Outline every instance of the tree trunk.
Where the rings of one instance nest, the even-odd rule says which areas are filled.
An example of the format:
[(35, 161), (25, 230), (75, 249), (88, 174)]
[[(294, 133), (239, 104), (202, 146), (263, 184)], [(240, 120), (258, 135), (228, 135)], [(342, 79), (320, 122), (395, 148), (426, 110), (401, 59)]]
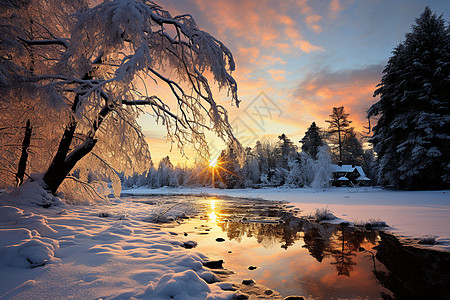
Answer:
[(22, 145), (22, 151), (18, 166), (18, 169), (16, 174), (16, 178), (17, 186), (20, 186), (23, 182), (24, 176), (25, 174), (28, 157), (28, 149), (30, 145), (32, 132), (32, 129), (29, 118), (26, 123), (25, 134)]
[[(43, 177), (44, 184), (46, 189), (55, 195), (59, 187), (78, 161), (88, 154), (94, 147), (98, 140), (94, 138), (96, 132), (99, 128), (104, 120), (114, 107), (113, 105), (105, 105), (100, 111), (97, 118), (83, 143), (76, 147), (69, 153), (70, 148), (77, 125), (75, 119), (72, 119), (72, 121), (65, 130), (62, 138), (60, 142), (58, 150), (50, 166)], [(78, 94), (77, 96), (76, 103), (78, 100)]]
[(338, 129), (338, 135), (339, 151), (339, 161), (342, 162), (342, 147), (341, 134), (341, 130), (339, 126)]
[(52, 163), (43, 178), (45, 188), (55, 195), (57, 190), (59, 187), (78, 161), (80, 160), (92, 150), (98, 140), (88, 137), (82, 144), (78, 146), (68, 154), (66, 158), (62, 161), (54, 159)]

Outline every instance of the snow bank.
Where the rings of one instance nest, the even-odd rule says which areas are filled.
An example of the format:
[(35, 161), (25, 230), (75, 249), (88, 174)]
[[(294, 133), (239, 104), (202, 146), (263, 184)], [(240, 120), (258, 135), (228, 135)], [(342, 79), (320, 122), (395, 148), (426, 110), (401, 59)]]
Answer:
[(37, 233), (38, 232), (20, 228), (22, 229), (8, 229), (0, 231), (0, 236), (1, 244), (5, 246), (0, 251), (1, 264), (14, 267), (31, 268), (42, 266), (54, 259), (54, 253), (59, 245), (57, 241), (49, 238), (43, 238)]
[(27, 181), (20, 187), (9, 194), (5, 194), (1, 195), (0, 201), (3, 203), (10, 203), (14, 205), (29, 206), (31, 205), (36, 206), (44, 207), (57, 206), (63, 206), (64, 204), (59, 198), (52, 195), (43, 189), (38, 178), (38, 180), (34, 181)]
[[(150, 283), (147, 287), (143, 297), (147, 299), (162, 300), (168, 299), (183, 300), (190, 300), (207, 299), (211, 300), (216, 299), (223, 299), (223, 293), (219, 286), (213, 286), (213, 292), (210, 287), (198, 274), (191, 270), (187, 270), (176, 274), (168, 274), (163, 276), (155, 283)], [(231, 294), (229, 298), (231, 299)]]
[(54, 260), (54, 253), (60, 244), (54, 239), (42, 237), (40, 233), (48, 234), (56, 232), (47, 224), (45, 217), (31, 213), (25, 214), (23, 210), (10, 206), (0, 206), (0, 265), (7, 265), (12, 267), (27, 268), (31, 268), (44, 265)]
[[(46, 209), (38, 206), (23, 205), (9, 206), (13, 199), (9, 196), (8, 205), (0, 206), (0, 279), (0, 298), (43, 299), (57, 299), (71, 297), (82, 299), (116, 298), (125, 299), (199, 299), (232, 299), (234, 292), (222, 290), (215, 275), (203, 265), (210, 259), (192, 249), (183, 248), (184, 244), (195, 243), (182, 236), (177, 236), (162, 230), (155, 224), (143, 221), (150, 216), (168, 209), (156, 203), (151, 205), (130, 200), (120, 201), (113, 205), (85, 206), (52, 206)], [(182, 207), (190, 207), (188, 202), (186, 205), (177, 205), (174, 214), (187, 211)]]

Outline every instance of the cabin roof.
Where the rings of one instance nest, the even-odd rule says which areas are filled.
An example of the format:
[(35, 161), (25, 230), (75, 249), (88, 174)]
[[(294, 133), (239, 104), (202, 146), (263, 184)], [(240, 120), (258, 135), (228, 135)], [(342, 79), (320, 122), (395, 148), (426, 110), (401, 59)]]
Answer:
[(360, 179), (363, 180), (369, 180), (366, 175), (361, 166), (349, 165), (344, 165), (340, 166), (336, 164), (333, 164), (331, 167), (333, 173), (342, 172), (350, 173), (354, 171), (356, 169), (361, 177), (367, 179)]

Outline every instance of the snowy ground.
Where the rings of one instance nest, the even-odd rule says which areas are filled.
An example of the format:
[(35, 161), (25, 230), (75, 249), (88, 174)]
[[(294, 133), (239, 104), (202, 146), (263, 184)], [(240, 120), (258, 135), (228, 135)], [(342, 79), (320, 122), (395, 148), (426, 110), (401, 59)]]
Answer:
[(269, 188), (263, 189), (241, 189), (229, 190), (206, 188), (172, 188), (150, 189), (141, 188), (121, 191), (125, 194), (134, 194), (138, 195), (153, 194), (197, 194), (226, 195), (236, 197), (247, 197), (260, 198), (268, 200), (285, 200), (304, 211), (306, 216), (317, 208), (321, 209), (327, 207), (339, 218), (352, 222), (368, 221), (370, 219), (385, 221), (391, 227), (391, 231), (399, 236), (414, 237), (433, 236), (437, 238), (438, 244), (430, 247), (439, 250), (450, 251), (450, 191), (393, 191), (376, 188), (347, 188), (342, 187), (325, 190)]
[[(59, 206), (47, 208), (25, 205), (30, 195), (30, 190), (27, 194), (0, 198), (0, 299), (173, 299), (185, 300), (194, 299), (232, 299), (231, 283), (212, 283), (218, 280), (211, 271), (202, 265), (208, 258), (192, 249), (186, 249), (181, 246), (189, 240), (183, 236), (175, 235), (162, 230), (145, 220), (154, 218), (167, 210), (167, 205), (152, 205), (116, 199), (114, 205), (86, 206)], [(172, 208), (166, 216), (183, 214), (192, 210), (192, 206), (187, 202)], [(38, 201), (39, 190), (31, 202)]]
[[(149, 221), (163, 215), (167, 217), (194, 212), (193, 202), (198, 198), (186, 197), (187, 201), (172, 208), (173, 204), (133, 202), (131, 198), (115, 199), (111, 205), (82, 206), (58, 205), (46, 209), (32, 204), (59, 203), (57, 199), (45, 195), (35, 187), (31, 186), (20, 194), (13, 196), (0, 196), (0, 299), (145, 299), (232, 299), (231, 283), (216, 282), (216, 275), (203, 265), (209, 258), (193, 249), (186, 249), (181, 246), (189, 241), (189, 237), (170, 234)], [(290, 201), (307, 214), (317, 208), (329, 207), (338, 217), (352, 221), (367, 220), (374, 217), (386, 221), (399, 234), (414, 236), (429, 235), (437, 236), (439, 244), (431, 247), (450, 251), (450, 191), (416, 192), (397, 192), (371, 188), (359, 189), (344, 188), (319, 191), (304, 189), (219, 190), (215, 189), (171, 189), (165, 188), (156, 190), (142, 189), (127, 190), (123, 194), (211, 194)]]

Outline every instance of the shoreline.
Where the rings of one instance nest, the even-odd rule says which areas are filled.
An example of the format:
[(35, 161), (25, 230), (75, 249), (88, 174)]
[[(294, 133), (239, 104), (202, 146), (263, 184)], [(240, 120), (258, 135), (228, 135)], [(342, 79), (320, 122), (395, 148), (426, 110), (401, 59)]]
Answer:
[[(350, 224), (359, 223), (371, 220), (386, 222), (389, 227), (387, 231), (399, 238), (406, 245), (413, 245), (417, 248), (434, 250), (442, 252), (450, 252), (450, 201), (450, 191), (445, 190), (441, 191), (408, 192), (388, 191), (378, 188), (333, 188), (328, 190), (300, 189), (271, 188), (267, 189), (236, 189), (232, 190), (205, 188), (162, 188), (158, 189), (136, 188), (134, 189), (122, 190), (121, 196), (222, 196), (247, 199), (258, 199), (271, 201), (288, 202), (295, 208), (301, 209), (305, 214), (312, 214), (317, 209), (329, 208), (337, 218), (336, 222), (349, 222)], [(419, 239), (425, 237), (435, 237), (436, 244), (419, 244)], [(399, 195), (400, 200), (398, 205), (390, 199)], [(368, 202), (361, 199), (369, 194), (372, 195)], [(430, 200), (430, 195), (437, 195), (435, 203)], [(383, 218), (384, 211), (388, 213), (388, 219)], [(408, 206), (408, 198), (414, 203)], [(310, 201), (306, 200), (310, 197), (314, 198)], [(437, 215), (431, 214), (439, 210)], [(363, 216), (358, 217), (359, 213)]]
[[(203, 267), (203, 263), (213, 258), (207, 256), (199, 250), (187, 251), (181, 246), (190, 239), (182, 236), (174, 238), (169, 229), (163, 229), (150, 221), (159, 215), (180, 216), (180, 223), (189, 212), (196, 213), (190, 203), (198, 203), (194, 196), (190, 199), (186, 199), (186, 205), (174, 206), (173, 199), (164, 200), (164, 195), (157, 195), (163, 199), (159, 205), (153, 198), (146, 202), (121, 199), (111, 199), (113, 205), (86, 206), (80, 205), (55, 206), (47, 208), (26, 205), (14, 198), (0, 206), (0, 239), (7, 242), (7, 251), (0, 249), (0, 276), (5, 279), (0, 284), (0, 297), (58, 297), (75, 294), (84, 298), (102, 298), (127, 297), (144, 298), (150, 296), (187, 292), (200, 298), (214, 295), (218, 299), (229, 299), (230, 292), (222, 288), (219, 283), (205, 284), (213, 275), (210, 269)], [(296, 209), (289, 204), (272, 201), (288, 211)], [(258, 293), (266, 292), (265, 288), (260, 288)], [(35, 256), (26, 256), (31, 253), (40, 253)], [(167, 283), (176, 283), (177, 289)], [(247, 200), (257, 201), (253, 196)], [(267, 206), (266, 199), (261, 207)]]

